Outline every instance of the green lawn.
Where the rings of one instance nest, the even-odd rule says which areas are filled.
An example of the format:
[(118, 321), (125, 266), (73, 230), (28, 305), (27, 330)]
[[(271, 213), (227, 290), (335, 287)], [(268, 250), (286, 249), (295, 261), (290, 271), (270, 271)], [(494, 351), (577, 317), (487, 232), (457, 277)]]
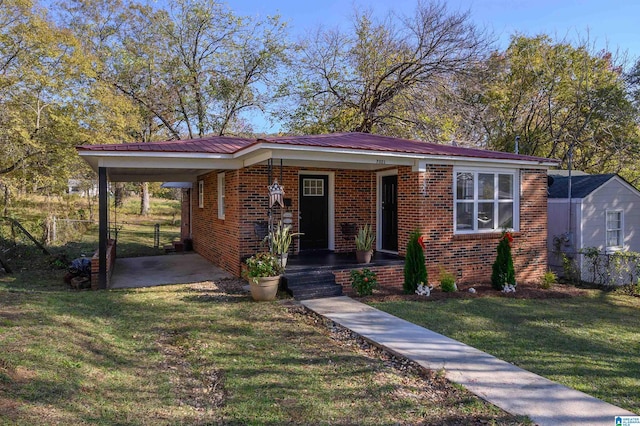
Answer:
[(427, 302), (396, 302), (372, 303), (375, 307), (475, 347), (521, 367), (634, 412), (640, 413), (640, 298), (592, 290), (588, 296), (567, 299), (521, 300), (499, 297)]
[(527, 421), (509, 415), (435, 376), (427, 379), (391, 368), (380, 357), (335, 340), (327, 329), (314, 323), (311, 318), (280, 302), (258, 303), (250, 301), (248, 296), (233, 291), (223, 292), (210, 283), (124, 291), (72, 292), (45, 282), (25, 282), (10, 276), (0, 277), (0, 424), (36, 425), (101, 424), (153, 425), (204, 424), (520, 424)]

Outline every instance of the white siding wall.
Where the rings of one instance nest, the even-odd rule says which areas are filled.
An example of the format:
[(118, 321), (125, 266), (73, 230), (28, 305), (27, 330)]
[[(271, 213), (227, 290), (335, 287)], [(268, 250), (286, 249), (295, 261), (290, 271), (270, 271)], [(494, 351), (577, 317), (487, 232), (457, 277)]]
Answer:
[[(640, 197), (637, 192), (631, 189), (621, 181), (614, 178), (599, 188), (583, 200), (582, 217), (583, 238), (581, 244), (581, 248), (596, 247), (601, 251), (606, 250), (606, 210), (623, 210), (623, 228), (624, 250), (640, 252)], [(582, 279), (586, 281), (597, 281), (599, 277), (594, 277), (594, 273), (589, 266), (588, 262), (581, 255), (583, 267), (582, 272)], [(598, 276), (607, 273), (603, 270), (597, 272)]]
[(583, 219), (582, 224), (583, 232), (582, 247), (596, 247), (604, 251), (606, 244), (606, 210), (623, 210), (624, 240), (625, 250), (640, 252), (640, 196), (621, 182), (614, 178), (585, 198), (583, 202), (582, 215)]

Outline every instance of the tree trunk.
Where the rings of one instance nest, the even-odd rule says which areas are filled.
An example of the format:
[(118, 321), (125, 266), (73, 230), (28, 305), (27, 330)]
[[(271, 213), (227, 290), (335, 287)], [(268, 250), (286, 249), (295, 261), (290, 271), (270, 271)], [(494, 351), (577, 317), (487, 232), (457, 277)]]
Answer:
[(149, 214), (150, 202), (149, 190), (149, 186), (148, 182), (145, 182), (141, 184), (141, 193), (140, 191), (141, 196), (140, 215), (142, 216), (146, 216)]
[(125, 191), (124, 183), (116, 183), (115, 186), (114, 195), (114, 199), (115, 207), (117, 208), (121, 208), (123, 204)]
[(3, 185), (4, 187), (4, 201), (3, 212), (3, 216), (8, 216), (9, 196), (9, 190), (8, 185)]

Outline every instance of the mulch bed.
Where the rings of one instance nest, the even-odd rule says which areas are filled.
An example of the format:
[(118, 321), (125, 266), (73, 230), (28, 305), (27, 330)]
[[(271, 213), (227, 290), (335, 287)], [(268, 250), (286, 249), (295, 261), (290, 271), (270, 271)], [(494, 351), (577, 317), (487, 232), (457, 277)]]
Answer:
[[(585, 295), (588, 291), (571, 285), (563, 284), (554, 284), (550, 289), (543, 289), (538, 284), (530, 283), (522, 283), (517, 285), (515, 293), (503, 293), (492, 288), (488, 282), (484, 284), (468, 285), (458, 285), (458, 292), (451, 292), (447, 293), (443, 292), (438, 288), (434, 288), (429, 297), (412, 294), (404, 294), (401, 289), (396, 289), (380, 288), (374, 291), (374, 295), (358, 298), (363, 302), (410, 301), (420, 301), (424, 302), (435, 301), (450, 299), (469, 299), (483, 297), (501, 297), (519, 299), (554, 299), (575, 297)], [(476, 292), (474, 293), (469, 292), (469, 288), (474, 288)]]

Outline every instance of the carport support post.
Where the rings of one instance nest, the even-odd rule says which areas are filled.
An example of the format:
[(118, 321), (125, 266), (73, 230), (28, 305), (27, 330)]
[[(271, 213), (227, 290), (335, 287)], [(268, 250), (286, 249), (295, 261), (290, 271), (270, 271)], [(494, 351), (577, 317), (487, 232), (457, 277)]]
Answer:
[(99, 167), (98, 171), (99, 189), (99, 237), (98, 260), (99, 267), (98, 272), (98, 289), (107, 289), (107, 258), (108, 226), (108, 203), (107, 180), (107, 169), (104, 167)]

